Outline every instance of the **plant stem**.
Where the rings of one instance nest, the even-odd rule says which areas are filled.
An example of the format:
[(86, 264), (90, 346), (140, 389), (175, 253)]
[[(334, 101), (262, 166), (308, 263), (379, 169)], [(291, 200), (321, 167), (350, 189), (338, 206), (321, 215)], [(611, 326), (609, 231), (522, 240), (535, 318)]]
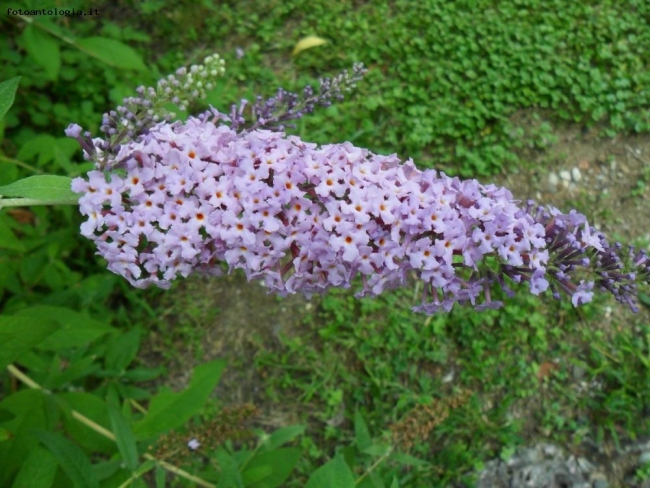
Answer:
[(359, 485), (364, 478), (377, 467), (392, 453), (392, 448), (389, 448), (387, 452), (383, 455), (372, 465), (355, 481), (355, 486)]
[(26, 198), (5, 198), (7, 199), (0, 198), (0, 208), (9, 207), (31, 206), (50, 205), (77, 205), (79, 204), (78, 200), (42, 200)]
[[(183, 470), (164, 461), (159, 460), (150, 454), (146, 452), (142, 457), (154, 461), (166, 470), (206, 488), (216, 488), (216, 485), (212, 484)], [(75, 410), (72, 410), (72, 417), (76, 419), (99, 434), (113, 441), (116, 440), (115, 435), (111, 432)], [(45, 389), (22, 372), (12, 364), (6, 366), (10, 374), (31, 388), (50, 393)]]
[(1, 161), (17, 165), (24, 168), (36, 173), (41, 174), (42, 172), (41, 170), (35, 167), (16, 159), (11, 158), (1, 155), (0, 156), (0, 161)]

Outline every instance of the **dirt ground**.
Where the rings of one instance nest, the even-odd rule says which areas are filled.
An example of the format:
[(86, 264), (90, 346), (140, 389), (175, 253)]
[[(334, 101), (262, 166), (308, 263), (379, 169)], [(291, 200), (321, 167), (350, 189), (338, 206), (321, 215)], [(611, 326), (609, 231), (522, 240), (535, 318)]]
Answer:
[[(281, 299), (267, 293), (259, 284), (248, 284), (242, 274), (238, 274), (214, 279), (192, 278), (180, 284), (174, 296), (192, 297), (192, 303), (186, 305), (198, 319), (193, 326), (199, 328), (200, 346), (178, 343), (172, 361), (166, 364), (170, 375), (163, 381), (174, 388), (181, 388), (188, 382), (191, 369), (197, 363), (216, 358), (227, 358), (229, 365), (218, 389), (218, 398), (225, 404), (253, 402), (264, 412), (258, 424), (271, 429), (297, 422), (300, 412), (290, 410), (291, 402), (276, 402), (266, 398), (263, 376), (253, 367), (252, 360), (259, 351), (280, 349), (282, 345), (278, 338), (280, 334), (291, 337), (299, 334), (305, 317), (319, 308), (319, 297), (308, 300), (299, 295)], [(640, 240), (646, 247), (650, 241), (650, 230), (647, 225), (650, 220), (650, 188), (644, 190), (640, 182), (650, 186), (650, 135), (607, 138), (601, 137), (596, 129), (588, 131), (576, 126), (554, 128), (557, 141), (546, 148), (524, 150), (520, 156), (531, 163), (526, 168), (506, 172), (490, 181), (508, 187), (519, 200), (532, 198), (541, 203), (553, 205), (565, 211), (576, 207), (607, 235), (626, 243)], [(602, 446), (592, 454), (606, 470), (610, 486), (616, 486), (629, 471), (631, 459), (607, 446)], [(173, 323), (176, 312), (168, 312), (168, 319), (172, 321), (157, 333), (152, 333), (143, 356), (150, 362), (162, 361), (161, 352), (166, 346), (161, 335), (178, 325)], [(615, 305), (603, 320), (605, 325), (616, 323), (628, 316)], [(521, 124), (531, 123), (525, 114), (514, 119)], [(175, 309), (172, 303), (162, 303), (163, 308)], [(646, 309), (641, 310), (642, 318), (650, 319)], [(207, 323), (202, 317), (211, 316)]]

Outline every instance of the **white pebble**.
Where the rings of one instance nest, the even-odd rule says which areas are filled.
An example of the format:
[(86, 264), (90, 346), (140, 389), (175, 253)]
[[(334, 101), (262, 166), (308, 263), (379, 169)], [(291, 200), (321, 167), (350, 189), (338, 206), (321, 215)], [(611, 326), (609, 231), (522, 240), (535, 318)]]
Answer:
[(559, 175), (561, 179), (568, 182), (571, 181), (571, 173), (567, 170), (563, 170), (559, 172)]
[(582, 176), (581, 175), (580, 169), (576, 167), (574, 167), (571, 172), (571, 175), (574, 182), (578, 182), (581, 181)]

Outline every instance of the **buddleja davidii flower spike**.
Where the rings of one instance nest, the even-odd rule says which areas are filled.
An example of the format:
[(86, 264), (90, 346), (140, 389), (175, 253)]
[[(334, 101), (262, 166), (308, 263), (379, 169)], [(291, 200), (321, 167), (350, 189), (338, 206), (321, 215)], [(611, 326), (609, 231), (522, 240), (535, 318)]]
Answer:
[[(317, 106), (328, 107), (334, 102), (344, 100), (344, 94), (352, 91), (368, 71), (362, 63), (353, 64), (351, 72), (345, 70), (333, 78), (322, 78), (317, 92), (309, 85), (304, 88), (301, 93), (290, 92), (281, 88), (277, 92), (275, 96), (266, 99), (261, 96), (257, 96), (254, 103), (250, 105), (247, 100), (241, 100), (239, 105), (233, 103), (230, 114), (230, 124), (235, 131), (266, 129), (282, 131), (286, 128), (291, 127), (288, 122), (302, 118), (306, 114), (311, 114)], [(247, 112), (249, 121), (245, 121)]]
[(184, 111), (192, 101), (205, 98), (206, 92), (214, 88), (215, 79), (225, 73), (224, 62), (218, 55), (214, 54), (205, 58), (202, 64), (179, 68), (176, 72), (160, 80), (155, 88), (141, 86), (136, 89), (137, 96), (125, 98), (120, 106), (104, 115), (100, 129), (105, 138), (92, 138), (89, 132), (82, 133), (82, 128), (76, 124), (71, 124), (65, 132), (68, 137), (75, 138), (81, 146), (87, 159), (94, 161), (100, 170), (116, 167), (123, 162), (118, 156), (121, 145), (142, 139), (152, 127), (161, 122), (170, 122), (176, 115), (164, 107), (171, 102)]
[[(570, 296), (573, 304), (578, 305), (591, 301), (594, 289), (612, 294), (618, 302), (628, 305), (633, 312), (637, 312), (638, 308), (635, 302), (639, 284), (645, 285), (650, 284), (650, 262), (645, 251), (629, 246), (626, 253), (620, 243), (610, 245), (604, 235), (591, 226), (583, 215), (573, 211), (566, 215), (552, 207), (545, 208), (529, 202), (527, 211), (539, 223), (545, 227), (547, 244), (550, 256), (547, 274), (549, 285), (554, 297), (560, 299), (562, 291)], [(577, 278), (585, 278), (576, 283)]]
[[(268, 288), (282, 294), (301, 292), (307, 295), (335, 287), (350, 287), (354, 277), (360, 275), (364, 286), (359, 295), (376, 295), (387, 289), (401, 286), (411, 271), (424, 282), (422, 305), (416, 309), (428, 313), (450, 310), (455, 303), (470, 303), (480, 310), (503, 305), (492, 299), (492, 287), (507, 289), (508, 284), (526, 283), (535, 295), (550, 289), (557, 297), (563, 290), (577, 306), (591, 299), (593, 282), (581, 280), (583, 272), (595, 272), (596, 284), (628, 304), (635, 291), (634, 280), (649, 279), (648, 260), (644, 253), (628, 252), (635, 271), (627, 271), (620, 258), (618, 246), (610, 247), (576, 211), (565, 215), (553, 208), (534, 207), (532, 202), (522, 209), (506, 189), (417, 169), (410, 160), (402, 164), (395, 156), (378, 156), (349, 143), (318, 146), (278, 132), (260, 130), (239, 132), (226, 125), (217, 126), (204, 118), (191, 118), (184, 124), (160, 124), (138, 141), (125, 145), (120, 151), (126, 170), (126, 176), (93, 171), (88, 180), (74, 179), (73, 190), (82, 193), (80, 209), (89, 218), (82, 226), (82, 233), (96, 242), (100, 254), (108, 260), (110, 269), (141, 288), (152, 284), (166, 288), (177, 275), (186, 276), (194, 272), (220, 274), (220, 262), (245, 270), (248, 279), (262, 280)], [(221, 115), (213, 110), (212, 117), (220, 121)]]

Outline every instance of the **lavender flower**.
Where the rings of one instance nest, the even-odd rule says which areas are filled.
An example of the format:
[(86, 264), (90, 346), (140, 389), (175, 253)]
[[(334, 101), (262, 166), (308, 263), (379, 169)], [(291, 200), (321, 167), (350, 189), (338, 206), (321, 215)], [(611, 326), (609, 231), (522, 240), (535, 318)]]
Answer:
[[(88, 217), (80, 232), (94, 241), (110, 270), (125, 277), (132, 285), (168, 287), (173, 279), (196, 272), (219, 275), (224, 261), (230, 269), (243, 269), (249, 280), (260, 280), (271, 290), (281, 294), (301, 292), (308, 296), (334, 287), (349, 287), (358, 274), (364, 286), (358, 295), (374, 295), (403, 284), (411, 272), (424, 282), (422, 305), (415, 309), (427, 313), (450, 310), (455, 303), (474, 305), (478, 310), (502, 306), (490, 296), (494, 285), (509, 292), (508, 285), (526, 283), (534, 295), (550, 289), (556, 296), (565, 291), (576, 306), (591, 300), (593, 286), (612, 292), (618, 299), (631, 305), (636, 280), (648, 281), (650, 270), (647, 255), (629, 250), (628, 258), (637, 274), (627, 271), (615, 247), (610, 247), (579, 213), (561, 214), (557, 209), (537, 207), (531, 202), (521, 209), (508, 190), (472, 180), (463, 181), (431, 170), (419, 171), (410, 159), (402, 164), (396, 156), (379, 156), (348, 143), (317, 146), (279, 132), (256, 130), (241, 132), (220, 123), (224, 116), (213, 110), (212, 114), (175, 124), (160, 123), (138, 139), (122, 146), (116, 158), (124, 163), (125, 174), (95, 171), (73, 181), (73, 190), (80, 193), (80, 211)], [(582, 279), (589, 275), (595, 278), (595, 283)]]
[(367, 72), (366, 68), (360, 62), (353, 66), (351, 74), (346, 69), (334, 78), (321, 78), (319, 91), (316, 94), (311, 86), (306, 86), (300, 95), (280, 88), (274, 97), (265, 99), (259, 95), (250, 107), (247, 100), (242, 100), (239, 105), (232, 105), (230, 116), (231, 126), (235, 131), (246, 127), (244, 113), (248, 107), (251, 113), (250, 118), (254, 121), (247, 130), (268, 129), (284, 130), (289, 121), (299, 119), (306, 114), (312, 113), (317, 106), (328, 107), (335, 101), (341, 101), (344, 97), (344, 93), (351, 91)]
[(217, 54), (205, 58), (202, 64), (190, 66), (189, 70), (183, 67), (178, 69), (174, 74), (160, 80), (156, 88), (140, 86), (136, 91), (138, 96), (124, 99), (122, 105), (104, 115), (100, 129), (106, 139), (91, 139), (90, 133), (81, 134), (82, 128), (73, 123), (66, 131), (66, 135), (75, 138), (81, 146), (87, 159), (95, 161), (100, 169), (114, 167), (121, 163), (116, 157), (122, 143), (139, 140), (150, 128), (162, 121), (170, 122), (176, 115), (166, 110), (165, 105), (170, 102), (177, 104), (181, 110), (186, 110), (189, 103), (196, 99), (205, 98), (207, 90), (213, 89), (215, 79), (224, 73), (224, 62)]

